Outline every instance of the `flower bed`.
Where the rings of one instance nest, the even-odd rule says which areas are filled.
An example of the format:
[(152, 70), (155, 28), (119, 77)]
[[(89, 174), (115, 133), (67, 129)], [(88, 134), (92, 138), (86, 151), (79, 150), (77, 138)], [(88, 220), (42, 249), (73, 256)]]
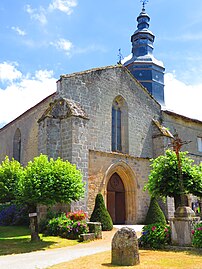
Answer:
[(76, 212), (70, 212), (66, 214), (64, 213), (57, 217), (50, 219), (46, 228), (46, 234), (51, 235), (61, 236), (61, 237), (69, 239), (78, 239), (80, 234), (84, 234), (88, 233), (88, 227), (86, 221), (86, 213), (82, 212), (83, 211), (80, 211)]
[(202, 248), (202, 223), (199, 223), (195, 225), (194, 230), (192, 230), (192, 233), (193, 237), (192, 242), (193, 246), (198, 248)]
[(171, 243), (171, 232), (170, 227), (171, 226), (162, 224), (156, 223), (158, 224), (152, 224), (144, 226), (143, 229), (141, 237), (139, 239), (139, 246), (140, 248), (159, 249), (163, 248)]

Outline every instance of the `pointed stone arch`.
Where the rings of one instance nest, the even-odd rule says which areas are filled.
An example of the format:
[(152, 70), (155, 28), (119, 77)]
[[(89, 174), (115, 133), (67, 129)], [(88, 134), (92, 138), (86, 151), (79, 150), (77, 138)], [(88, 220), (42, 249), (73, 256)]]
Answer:
[(107, 170), (105, 174), (103, 182), (104, 188), (103, 192), (104, 194), (104, 199), (107, 206), (107, 188), (109, 181), (113, 175), (114, 173), (118, 174), (122, 181), (124, 186), (125, 192), (125, 224), (134, 224), (136, 223), (137, 215), (137, 190), (138, 186), (135, 174), (134, 172), (128, 164), (122, 161), (119, 162), (111, 165)]

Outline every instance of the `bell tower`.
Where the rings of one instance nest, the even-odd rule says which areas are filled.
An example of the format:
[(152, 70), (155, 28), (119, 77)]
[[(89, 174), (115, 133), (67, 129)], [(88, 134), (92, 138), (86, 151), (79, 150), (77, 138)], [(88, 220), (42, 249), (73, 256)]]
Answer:
[(138, 79), (140, 82), (157, 101), (162, 105), (164, 105), (164, 73), (165, 69), (162, 62), (157, 60), (153, 55), (153, 49), (154, 49), (153, 45), (155, 37), (153, 33), (149, 29), (149, 25), (150, 19), (149, 15), (145, 12), (145, 5), (149, 0), (140, 0), (143, 4), (141, 12), (137, 18), (137, 29), (131, 37), (132, 47), (132, 58), (126, 62), (124, 64), (136, 79)]

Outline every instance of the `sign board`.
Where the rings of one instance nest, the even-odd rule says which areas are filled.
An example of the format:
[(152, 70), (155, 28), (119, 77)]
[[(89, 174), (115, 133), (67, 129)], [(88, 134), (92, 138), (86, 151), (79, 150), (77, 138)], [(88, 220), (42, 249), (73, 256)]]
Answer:
[(36, 217), (37, 215), (37, 213), (29, 213), (29, 217)]

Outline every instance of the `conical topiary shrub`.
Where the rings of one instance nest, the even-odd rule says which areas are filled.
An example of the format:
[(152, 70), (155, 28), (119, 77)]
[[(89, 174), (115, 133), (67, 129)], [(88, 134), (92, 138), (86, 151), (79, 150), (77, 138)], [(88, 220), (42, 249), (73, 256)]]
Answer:
[(94, 209), (90, 218), (90, 221), (93, 222), (100, 222), (102, 226), (102, 230), (105, 231), (109, 231), (113, 229), (113, 223), (110, 215), (105, 206), (102, 194), (100, 193), (98, 193), (96, 197)]
[(150, 201), (150, 205), (148, 210), (145, 222), (146, 225), (151, 224), (157, 223), (166, 224), (166, 219), (164, 214), (159, 205), (157, 201), (153, 196)]

